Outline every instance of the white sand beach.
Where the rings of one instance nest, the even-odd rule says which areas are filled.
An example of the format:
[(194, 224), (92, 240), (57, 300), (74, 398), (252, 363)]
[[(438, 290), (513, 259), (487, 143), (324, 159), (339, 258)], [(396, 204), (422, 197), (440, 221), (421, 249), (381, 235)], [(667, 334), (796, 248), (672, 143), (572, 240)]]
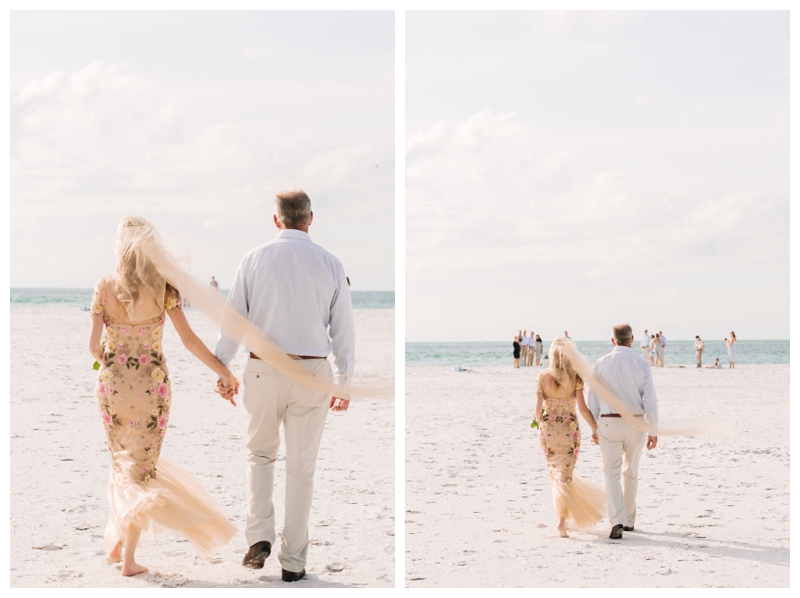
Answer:
[[(590, 531), (570, 532), (571, 539), (558, 538), (549, 480), (536, 431), (530, 428), (535, 405), (535, 378), (543, 368), (514, 369), (510, 367), (475, 367), (473, 372), (457, 372), (445, 367), (412, 367), (406, 369), (406, 587), (789, 587), (789, 365), (738, 366), (733, 370), (670, 368), (653, 370), (662, 417), (710, 417), (734, 419), (740, 427), (736, 437), (660, 437), (657, 448), (642, 455), (636, 528), (620, 541), (609, 540), (607, 519)], [(600, 448), (590, 442), (588, 425), (582, 422), (583, 444), (575, 473), (602, 484), (603, 480)]]
[[(190, 544), (170, 531), (159, 536), (155, 544), (141, 543), (136, 559), (150, 571), (132, 578), (122, 578), (118, 566), (105, 563), (103, 535), (107, 517), (106, 492), (110, 459), (94, 396), (95, 374), (87, 347), (89, 315), (75, 307), (13, 306), (11, 312), (11, 459), (10, 582), (12, 587), (275, 587), (288, 585), (281, 581), (277, 546), (261, 571), (240, 566), (246, 547), (243, 531), (246, 511), (245, 476), (246, 414), (240, 402), (236, 409), (211, 391), (216, 377), (185, 349), (168, 323), (164, 344), (173, 383), (173, 406), (163, 452), (191, 471), (216, 498), (240, 531), (232, 541), (210, 560), (197, 559)], [(311, 540), (306, 577), (293, 587), (394, 587), (394, 402), (366, 400), (352, 403), (348, 412), (329, 414), (321, 445), (310, 525)], [(394, 376), (394, 331), (394, 310), (356, 310), (356, 373), (389, 380)], [(275, 503), (278, 533), (282, 527), (285, 476), (282, 447), (276, 469)], [(198, 312), (189, 308), (186, 315), (201, 338), (213, 348), (217, 330)], [(246, 356), (240, 351), (233, 371), (240, 377)]]

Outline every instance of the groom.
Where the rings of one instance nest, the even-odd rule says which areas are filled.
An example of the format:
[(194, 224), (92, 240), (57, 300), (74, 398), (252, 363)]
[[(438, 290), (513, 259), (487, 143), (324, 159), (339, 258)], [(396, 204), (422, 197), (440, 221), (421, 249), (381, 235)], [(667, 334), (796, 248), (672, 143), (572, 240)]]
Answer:
[[(638, 466), (645, 440), (648, 451), (657, 446), (657, 437), (646, 435), (629, 424), (590, 389), (588, 395), (588, 407), (598, 424), (597, 432), (592, 435), (592, 440), (600, 445), (603, 461), (609, 521), (613, 527), (608, 538), (621, 540), (623, 531), (633, 531), (636, 513), (636, 496), (638, 485)], [(615, 346), (612, 352), (599, 359), (595, 367), (596, 374), (605, 381), (634, 416), (645, 418), (648, 424), (657, 426), (658, 420), (657, 400), (649, 363), (641, 356), (632, 351), (633, 336), (632, 329), (627, 323), (614, 325), (612, 342)]]
[[(330, 353), (337, 379), (344, 380), (353, 372), (355, 339), (351, 296), (341, 261), (310, 240), (308, 231), (313, 219), (310, 199), (302, 190), (280, 192), (275, 198), (273, 221), (279, 231), (276, 238), (250, 251), (240, 265), (227, 300), (237, 311), (260, 328), (264, 335), (297, 360), (301, 367), (319, 376), (330, 377), (333, 369), (325, 357)], [(243, 374), (244, 390), (243, 404), (249, 416), (247, 471), (248, 512), (245, 536), (250, 547), (241, 564), (259, 570), (269, 555), (276, 536), (273, 501), (274, 467), (280, 442), (279, 427), (283, 423), (286, 448), (286, 491), (285, 520), (279, 557), (283, 581), (292, 582), (304, 577), (309, 540), (308, 527), (317, 454), (328, 409), (342, 411), (348, 409), (349, 401), (307, 388), (281, 373), (251, 352)], [(237, 343), (221, 335), (214, 354), (227, 366), (239, 347)], [(236, 389), (222, 387), (218, 380), (218, 392), (225, 398), (231, 399)]]

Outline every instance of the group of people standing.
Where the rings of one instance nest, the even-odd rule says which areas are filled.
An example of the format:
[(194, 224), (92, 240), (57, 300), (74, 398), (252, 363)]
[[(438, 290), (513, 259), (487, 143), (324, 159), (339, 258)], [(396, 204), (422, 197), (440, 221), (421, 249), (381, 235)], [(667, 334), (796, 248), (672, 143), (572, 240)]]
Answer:
[[(727, 347), (729, 358), (729, 368), (734, 368), (736, 359), (736, 336), (734, 331), (731, 331), (730, 338), (725, 337), (724, 341)], [(699, 336), (695, 336), (695, 347), (697, 362), (697, 368), (702, 368), (702, 355), (705, 347), (702, 340)], [(717, 357), (713, 366), (706, 366), (709, 368), (722, 368), (718, 358)]]
[(523, 366), (541, 365), (541, 358), (543, 351), (543, 342), (539, 335), (531, 331), (530, 335), (527, 334), (527, 330), (520, 330), (518, 335), (514, 336), (513, 343), (514, 368), (520, 368), (520, 358)]
[(666, 338), (661, 330), (655, 334), (649, 334), (646, 328), (641, 341), (641, 346), (643, 357), (649, 361), (651, 367), (664, 367), (666, 342)]

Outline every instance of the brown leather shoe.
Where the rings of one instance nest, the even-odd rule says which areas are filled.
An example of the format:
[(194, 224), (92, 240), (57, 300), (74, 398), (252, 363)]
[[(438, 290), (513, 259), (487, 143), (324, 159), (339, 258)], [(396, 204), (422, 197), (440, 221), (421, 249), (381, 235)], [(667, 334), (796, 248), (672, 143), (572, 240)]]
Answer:
[(632, 526), (624, 526), (623, 529), (626, 532), (630, 532), (634, 531), (634, 527)]
[(614, 525), (609, 536), (609, 539), (622, 539), (624, 526), (622, 524)]
[(265, 560), (271, 553), (271, 543), (267, 541), (259, 541), (250, 547), (245, 556), (242, 562), (242, 565), (249, 568), (258, 569), (263, 568)]
[(285, 582), (292, 582), (297, 581), (301, 579), (305, 576), (305, 568), (299, 572), (294, 572), (282, 569), (282, 580)]

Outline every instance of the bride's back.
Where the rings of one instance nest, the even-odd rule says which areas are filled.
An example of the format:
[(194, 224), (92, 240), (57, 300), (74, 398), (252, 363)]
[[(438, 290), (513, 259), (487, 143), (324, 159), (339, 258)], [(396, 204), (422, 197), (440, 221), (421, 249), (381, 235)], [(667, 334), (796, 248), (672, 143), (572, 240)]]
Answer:
[(558, 384), (553, 378), (549, 372), (545, 371), (540, 374), (539, 378), (539, 382), (546, 396), (552, 398), (570, 398), (574, 396), (576, 391), (577, 383), (573, 384), (569, 388)]
[(98, 291), (100, 299), (105, 302), (103, 306), (107, 316), (113, 321), (127, 324), (136, 325), (153, 319), (162, 314), (164, 310), (164, 298), (157, 299), (146, 286), (141, 285), (138, 290), (138, 295), (134, 303), (134, 310), (129, 314), (124, 303), (119, 299), (114, 275), (109, 275), (99, 281), (98, 286)]

